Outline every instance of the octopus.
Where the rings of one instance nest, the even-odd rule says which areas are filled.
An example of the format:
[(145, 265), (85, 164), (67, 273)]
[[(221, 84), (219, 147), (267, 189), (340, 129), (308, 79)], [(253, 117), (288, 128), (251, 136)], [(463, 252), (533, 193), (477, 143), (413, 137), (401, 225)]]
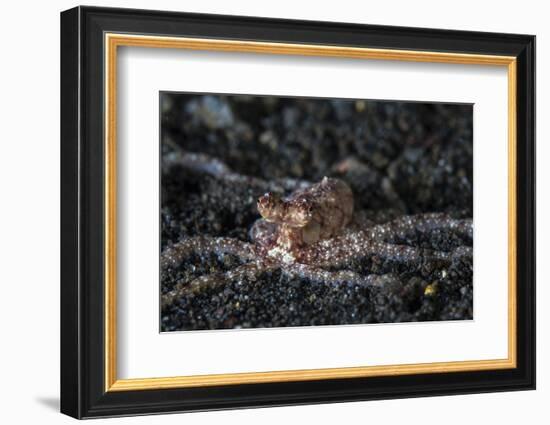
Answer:
[(320, 182), (294, 192), (288, 197), (283, 199), (276, 194), (269, 192), (259, 198), (257, 204), (258, 211), (263, 218), (257, 221), (251, 230), (251, 238), (265, 248), (275, 244), (277, 249), (288, 254), (296, 253), (297, 258), (301, 249), (319, 242), (336, 236), (350, 223), (353, 212), (353, 194), (349, 186), (341, 180), (325, 178)]
[[(401, 216), (383, 223), (376, 223), (367, 218), (366, 212), (354, 209), (354, 194), (346, 182), (338, 178), (326, 177), (316, 183), (289, 179), (269, 182), (232, 172), (224, 163), (201, 154), (177, 153), (171, 159), (170, 166), (177, 165), (228, 182), (268, 190), (258, 198), (256, 206), (259, 217), (250, 228), (248, 241), (227, 237), (198, 236), (188, 237), (165, 249), (160, 258), (161, 273), (174, 273), (185, 260), (193, 256), (203, 257), (231, 255), (239, 259), (237, 266), (226, 271), (207, 273), (190, 280), (182, 279), (161, 297), (161, 306), (164, 311), (184, 300), (211, 291), (216, 291), (233, 282), (257, 284), (262, 274), (277, 271), (286, 277), (314, 284), (335, 286), (352, 285), (367, 287), (383, 285), (387, 280), (387, 275), (366, 271), (360, 271), (350, 265), (365, 259), (375, 263), (391, 263), (393, 269), (413, 269), (425, 274), (445, 276), (446, 271), (454, 262), (472, 258), (473, 225), (471, 219), (456, 219), (442, 213), (428, 213)], [(443, 251), (423, 246), (420, 242), (430, 235), (443, 232), (460, 241), (452, 250)], [(433, 291), (435, 287), (428, 287), (427, 292)]]

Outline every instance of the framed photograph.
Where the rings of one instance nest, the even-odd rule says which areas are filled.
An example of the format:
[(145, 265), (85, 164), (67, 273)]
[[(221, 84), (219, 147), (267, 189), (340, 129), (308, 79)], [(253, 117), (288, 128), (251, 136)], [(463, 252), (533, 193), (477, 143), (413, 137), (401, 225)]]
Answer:
[(78, 7), (61, 13), (61, 257), (61, 412), (79, 418), (535, 389), (535, 36), (86, 7)]

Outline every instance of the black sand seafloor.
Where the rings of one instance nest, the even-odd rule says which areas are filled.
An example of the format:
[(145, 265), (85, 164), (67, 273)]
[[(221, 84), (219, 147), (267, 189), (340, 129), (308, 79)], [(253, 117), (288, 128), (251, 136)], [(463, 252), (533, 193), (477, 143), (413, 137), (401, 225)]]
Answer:
[[(446, 218), (473, 219), (473, 182), (472, 105), (359, 100), (347, 100), (161, 93), (161, 254), (179, 242), (197, 236), (212, 238), (224, 237), (250, 243), (249, 230), (260, 216), (256, 207), (257, 198), (273, 185), (285, 191), (287, 181), (319, 182), (325, 176), (341, 178), (352, 188), (355, 205), (372, 223), (385, 223), (400, 217), (424, 213), (441, 213)], [(461, 320), (473, 318), (473, 255), (463, 255), (442, 266), (429, 261), (409, 266), (383, 261), (372, 253), (344, 267), (358, 274), (380, 276), (375, 285), (314, 281), (270, 269), (256, 277), (241, 275), (218, 286), (207, 286), (202, 290), (186, 293), (161, 304), (161, 331), (355, 324), (420, 321)], [(243, 261), (240, 255), (198, 252), (188, 252), (177, 265), (161, 270), (161, 298), (201, 276), (222, 274), (237, 268)], [(442, 230), (413, 236), (415, 247), (448, 252), (462, 246), (472, 249), (472, 240)], [(211, 161), (209, 166), (197, 167), (180, 159), (189, 153), (202, 154)]]

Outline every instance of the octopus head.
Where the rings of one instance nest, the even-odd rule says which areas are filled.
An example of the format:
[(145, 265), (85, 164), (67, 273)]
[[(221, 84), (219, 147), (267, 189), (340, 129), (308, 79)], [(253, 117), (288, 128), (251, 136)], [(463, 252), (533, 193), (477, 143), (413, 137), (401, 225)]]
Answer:
[(281, 219), (283, 204), (281, 197), (275, 194), (268, 192), (263, 195), (258, 199), (257, 203), (257, 207), (260, 214), (264, 219), (270, 222), (279, 222)]
[(312, 216), (313, 206), (311, 201), (305, 198), (298, 198), (290, 200), (283, 200), (279, 195), (271, 193), (266, 193), (259, 198), (257, 204), (258, 211), (265, 220), (273, 223), (284, 224), (291, 227), (303, 227), (309, 223)]

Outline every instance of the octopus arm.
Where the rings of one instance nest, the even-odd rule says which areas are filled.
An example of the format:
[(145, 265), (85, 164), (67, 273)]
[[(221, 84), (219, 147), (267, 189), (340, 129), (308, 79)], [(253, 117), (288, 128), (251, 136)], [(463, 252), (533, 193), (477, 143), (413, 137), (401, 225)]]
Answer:
[(383, 261), (388, 260), (400, 264), (412, 266), (418, 266), (427, 261), (436, 261), (446, 263), (451, 263), (455, 251), (447, 252), (395, 244), (374, 240), (370, 237), (368, 232), (351, 233), (329, 240), (314, 245), (305, 249), (300, 253), (299, 262), (321, 268), (336, 267), (345, 267), (355, 260), (371, 257), (376, 257)]
[(373, 226), (369, 232), (369, 236), (373, 239), (386, 241), (388, 242), (397, 239), (404, 239), (413, 237), (417, 234), (427, 234), (436, 231), (448, 231), (458, 236), (462, 239), (471, 242), (473, 238), (473, 224), (471, 219), (454, 219), (440, 213), (429, 213), (402, 217), (385, 224)]
[(178, 282), (175, 286), (173, 290), (162, 296), (162, 308), (164, 309), (172, 305), (176, 300), (198, 294), (206, 290), (219, 289), (233, 282), (239, 281), (243, 282), (248, 281), (256, 281), (261, 274), (273, 268), (260, 263), (254, 262), (242, 265), (232, 270), (221, 273), (213, 273), (201, 276), (189, 282)]
[(208, 175), (216, 179), (228, 182), (232, 184), (242, 185), (253, 188), (260, 192), (264, 192), (271, 191), (281, 193), (307, 188), (311, 185), (311, 182), (297, 179), (287, 178), (276, 179), (272, 181), (268, 181), (260, 178), (242, 174), (235, 172), (226, 164), (218, 159), (205, 154), (188, 152), (178, 150), (166, 155), (164, 161), (166, 168), (163, 172), (167, 172), (172, 167), (178, 166), (197, 174)]
[(387, 275), (381, 275), (371, 274), (364, 276), (348, 270), (336, 271), (328, 271), (318, 267), (309, 266), (309, 265), (296, 263), (282, 269), (283, 274), (292, 278), (302, 278), (316, 284), (343, 285), (349, 284), (363, 286), (375, 286), (380, 285), (387, 281)]
[(185, 259), (193, 254), (198, 255), (207, 255), (213, 253), (218, 255), (223, 254), (231, 254), (236, 256), (243, 261), (248, 261), (253, 260), (256, 256), (253, 245), (233, 238), (220, 237), (216, 238), (206, 237), (191, 237), (191, 238), (183, 240), (175, 244), (168, 248), (162, 253), (160, 263), (161, 269), (165, 269), (169, 267), (176, 267)]

